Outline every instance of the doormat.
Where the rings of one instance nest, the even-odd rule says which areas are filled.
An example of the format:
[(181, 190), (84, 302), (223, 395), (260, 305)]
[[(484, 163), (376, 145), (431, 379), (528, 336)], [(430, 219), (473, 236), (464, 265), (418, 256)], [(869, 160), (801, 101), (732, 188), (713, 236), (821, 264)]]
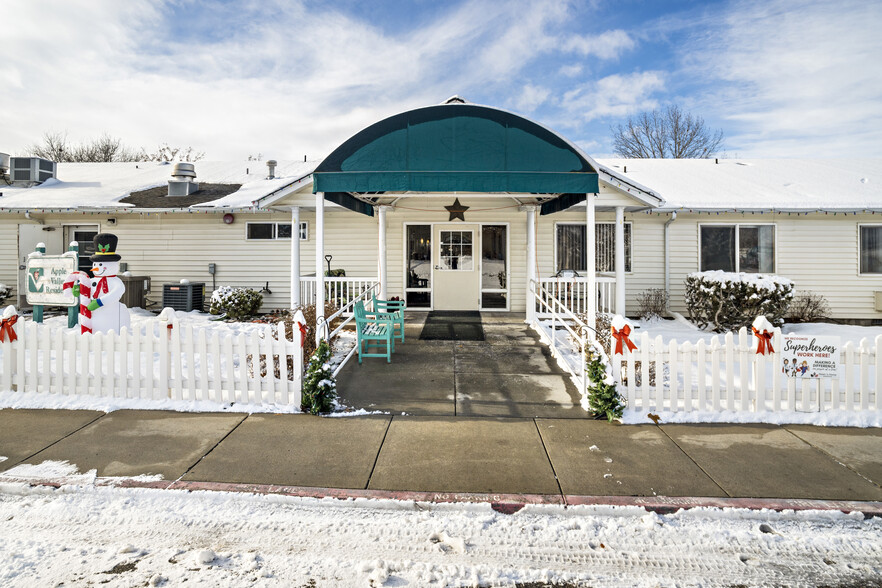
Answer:
[(481, 320), (480, 313), (476, 311), (432, 311), (428, 314), (419, 338), (423, 340), (476, 341), (485, 341)]

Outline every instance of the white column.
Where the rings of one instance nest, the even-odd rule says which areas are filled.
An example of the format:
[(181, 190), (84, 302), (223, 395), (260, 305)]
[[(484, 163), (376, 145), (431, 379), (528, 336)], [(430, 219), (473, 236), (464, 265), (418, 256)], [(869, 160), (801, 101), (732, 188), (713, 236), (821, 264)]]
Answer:
[[(324, 287), (324, 218), (324, 192), (318, 192), (315, 194), (316, 200), (315, 236), (316, 242), (315, 246), (316, 256), (316, 283), (315, 292), (316, 322), (317, 326), (324, 321), (324, 300), (325, 296)], [(323, 329), (316, 328), (316, 340), (317, 344), (321, 341), (323, 334)]]
[(537, 279), (536, 256), (536, 229), (535, 214), (537, 206), (532, 205), (524, 207), (526, 211), (527, 255), (526, 263), (527, 271), (527, 291), (526, 318), (529, 323), (535, 319), (536, 307), (533, 287), (538, 288)]
[(378, 206), (378, 236), (379, 240), (378, 247), (378, 269), (380, 285), (379, 299), (383, 300), (388, 300), (387, 290), (388, 286), (387, 257), (386, 230), (386, 212), (388, 207), (384, 206)]
[(625, 278), (625, 247), (624, 224), (624, 206), (617, 206), (615, 209), (615, 277), (616, 281), (615, 288), (615, 311), (617, 315), (625, 316), (626, 295)]
[(588, 193), (586, 196), (586, 248), (585, 252), (586, 260), (587, 290), (587, 303), (586, 307), (589, 325), (593, 330), (597, 307), (596, 257), (596, 237), (595, 214), (595, 204), (596, 194)]
[(292, 310), (301, 306), (300, 278), (301, 274), (300, 259), (300, 233), (299, 229), (300, 221), (300, 208), (296, 206), (291, 209), (292, 234), (291, 239), (291, 268), (290, 291), (290, 306)]

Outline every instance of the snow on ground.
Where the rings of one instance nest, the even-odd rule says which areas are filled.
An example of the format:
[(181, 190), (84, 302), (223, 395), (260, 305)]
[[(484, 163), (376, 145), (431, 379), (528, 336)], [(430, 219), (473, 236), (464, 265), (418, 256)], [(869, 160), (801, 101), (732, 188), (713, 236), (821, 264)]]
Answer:
[(347, 500), (94, 486), (88, 480), (54, 489), (0, 478), (0, 585), (14, 587), (108, 584), (117, 586), (301, 586), (508, 586), (538, 583), (560, 586), (833, 586), (875, 585), (882, 571), (882, 524), (859, 513), (820, 511), (784, 512), (699, 508), (662, 516), (636, 507), (590, 506), (569, 507), (529, 505), (514, 514), (500, 514), (488, 504), (438, 503), (363, 499)]

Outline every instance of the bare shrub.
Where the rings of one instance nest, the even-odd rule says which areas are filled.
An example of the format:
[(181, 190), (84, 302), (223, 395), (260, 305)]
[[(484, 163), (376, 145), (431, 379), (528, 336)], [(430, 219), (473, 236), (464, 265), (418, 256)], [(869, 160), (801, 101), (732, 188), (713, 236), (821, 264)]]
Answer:
[(669, 295), (667, 291), (661, 288), (651, 288), (641, 292), (637, 295), (637, 299), (641, 319), (648, 321), (657, 320), (663, 318), (664, 314), (666, 313), (669, 301)]
[[(309, 360), (316, 351), (316, 332), (315, 325), (316, 321), (315, 304), (300, 307), (306, 321), (306, 333), (303, 348), (303, 370), (308, 364)], [(296, 311), (286, 310), (276, 310), (263, 317), (262, 321), (270, 323), (274, 325), (280, 322), (284, 322), (285, 336), (289, 339), (297, 340), (300, 335), (300, 330), (294, 323), (293, 318)], [(337, 312), (338, 308), (331, 303), (326, 303), (324, 316), (328, 317)], [(274, 356), (274, 375), (278, 379), (281, 374), (278, 356)], [(259, 369), (261, 376), (265, 376), (267, 372), (264, 356), (261, 356)], [(289, 357), (287, 363), (288, 377), (293, 380), (293, 359)], [(330, 324), (330, 332), (344, 320), (339, 317)], [(248, 355), (248, 360), (253, 368), (252, 355)], [(333, 353), (334, 342), (330, 341), (330, 346)]]
[(829, 318), (831, 311), (827, 300), (823, 295), (813, 292), (800, 292), (792, 301), (789, 308), (789, 321), (802, 323), (813, 322)]

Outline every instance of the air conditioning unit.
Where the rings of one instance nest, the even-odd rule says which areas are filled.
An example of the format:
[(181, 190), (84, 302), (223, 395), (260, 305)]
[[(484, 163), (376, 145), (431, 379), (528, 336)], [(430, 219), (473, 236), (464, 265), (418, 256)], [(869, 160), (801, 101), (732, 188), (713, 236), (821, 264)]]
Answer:
[(11, 177), (13, 184), (28, 187), (45, 182), (47, 180), (56, 176), (56, 164), (55, 162), (37, 157), (10, 157), (10, 163)]
[(186, 284), (164, 284), (162, 302), (163, 308), (170, 307), (177, 311), (189, 312), (195, 310), (204, 312), (204, 297), (205, 283), (188, 283)]

